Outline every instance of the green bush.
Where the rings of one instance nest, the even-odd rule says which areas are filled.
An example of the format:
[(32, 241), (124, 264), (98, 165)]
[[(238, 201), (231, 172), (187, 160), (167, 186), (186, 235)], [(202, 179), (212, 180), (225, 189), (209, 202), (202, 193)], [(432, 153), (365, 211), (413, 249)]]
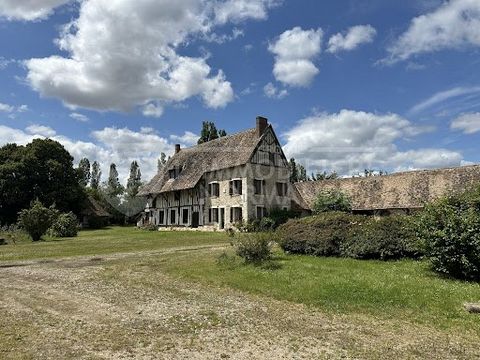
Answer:
[(268, 217), (264, 217), (260, 220), (259, 224), (258, 231), (270, 231), (274, 230), (275, 226), (275, 222), (272, 218)]
[(340, 256), (340, 245), (346, 240), (353, 226), (357, 226), (365, 221), (367, 217), (339, 212), (327, 212), (319, 215), (301, 219), (291, 220), (278, 228), (278, 241), (281, 248), (288, 253), (305, 254), (320, 256)]
[(300, 217), (300, 213), (296, 211), (290, 210), (285, 210), (277, 208), (275, 208), (269, 211), (268, 217), (274, 221), (274, 226), (275, 230), (279, 226), (285, 223), (290, 219), (292, 219)]
[(415, 258), (421, 256), (421, 252), (414, 229), (412, 218), (408, 216), (388, 216), (380, 218), (369, 218), (363, 223), (353, 227), (345, 240), (340, 247), (341, 255), (359, 259), (378, 259), (385, 260), (407, 258)]
[(430, 260), (433, 270), (456, 278), (472, 280), (480, 280), (480, 191), (477, 190), (439, 200), (427, 206), (423, 212), (418, 215), (417, 233), (424, 246), (426, 254)]
[(258, 233), (245, 233), (235, 237), (232, 241), (232, 245), (234, 248), (237, 255), (245, 260), (246, 263), (255, 263), (257, 264), (270, 259), (272, 254), (272, 248), (273, 233), (260, 232)]
[(352, 208), (350, 198), (340, 190), (334, 190), (324, 190), (320, 192), (317, 196), (313, 205), (313, 214), (319, 214), (325, 212), (333, 211), (350, 212)]
[(53, 237), (73, 237), (77, 236), (78, 230), (78, 220), (76, 216), (71, 212), (67, 213), (63, 213), (59, 215), (48, 230), (48, 234)]
[(30, 209), (24, 209), (19, 212), (19, 218), (18, 222), (19, 226), (23, 228), (31, 237), (33, 241), (38, 241), (43, 236), (53, 223), (58, 216), (58, 212), (52, 205), (50, 208), (46, 208), (40, 201), (36, 200), (32, 202)]

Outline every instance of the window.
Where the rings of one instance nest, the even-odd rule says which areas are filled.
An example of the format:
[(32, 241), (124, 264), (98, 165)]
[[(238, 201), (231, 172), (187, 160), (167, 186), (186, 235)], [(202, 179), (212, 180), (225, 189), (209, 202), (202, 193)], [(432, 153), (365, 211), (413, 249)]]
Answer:
[(286, 196), (287, 194), (287, 183), (276, 182), (277, 191), (277, 195), (280, 196)]
[(261, 206), (257, 206), (256, 211), (257, 212), (256, 215), (257, 219), (262, 219), (262, 218), (267, 216), (267, 211), (265, 207)]
[(189, 210), (187, 209), (183, 209), (182, 214), (182, 223), (184, 224), (188, 224), (189, 216)]
[(230, 210), (230, 215), (231, 223), (241, 222), (243, 219), (242, 208), (240, 207), (232, 207)]
[(210, 223), (214, 222), (218, 222), (218, 217), (219, 213), (218, 208), (210, 208), (209, 211), (209, 221)]
[(220, 194), (220, 190), (219, 183), (210, 183), (209, 186), (209, 191), (210, 197), (218, 197)]
[(157, 198), (155, 197), (152, 202), (152, 206), (150, 207), (155, 208), (156, 208)]
[(265, 180), (254, 179), (254, 193), (255, 195), (259, 195), (264, 194), (265, 184)]
[(180, 191), (175, 191), (174, 194), (174, 200), (176, 201), (180, 201)]
[(168, 171), (170, 180), (171, 179), (176, 179), (179, 175), (181, 173), (182, 169), (181, 167), (176, 167), (174, 168), (173, 168)]
[(159, 224), (162, 225), (165, 223), (165, 214), (164, 210), (160, 210), (159, 213)]
[(230, 195), (241, 195), (242, 193), (242, 180), (240, 179), (230, 180), (230, 187), (229, 191)]
[(176, 224), (176, 210), (172, 209), (170, 213), (170, 224)]

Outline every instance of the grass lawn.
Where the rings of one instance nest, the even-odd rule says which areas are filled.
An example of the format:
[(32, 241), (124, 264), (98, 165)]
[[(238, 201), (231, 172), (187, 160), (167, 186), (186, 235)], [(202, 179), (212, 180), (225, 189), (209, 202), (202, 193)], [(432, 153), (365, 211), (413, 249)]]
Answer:
[(426, 262), (409, 260), (389, 262), (360, 260), (337, 258), (318, 258), (307, 256), (282, 255), (278, 250), (275, 262), (263, 268), (251, 265), (246, 266), (238, 259), (230, 258), (219, 263), (218, 259), (221, 251), (207, 254), (177, 254), (162, 264), (168, 272), (192, 281), (198, 281), (219, 286), (228, 286), (239, 290), (317, 307), (327, 312), (341, 314), (361, 313), (371, 315), (381, 319), (399, 319), (440, 329), (471, 332), (480, 335), (480, 316), (467, 313), (463, 308), (463, 302), (480, 302), (480, 284), (445, 279), (430, 271)]
[[(74, 338), (86, 336), (69, 315), (70, 308), (78, 309), (78, 315), (86, 311), (81, 306), (98, 306), (99, 311), (118, 305), (117, 311), (125, 313), (119, 319), (127, 317), (146, 339), (160, 339), (167, 334), (181, 334), (182, 341), (196, 351), (196, 345), (188, 345), (204, 328), (208, 330), (205, 336), (214, 336), (220, 348), (224, 348), (225, 333), (247, 334), (260, 332), (271, 326), (282, 341), (293, 340), (295, 348), (303, 344), (302, 336), (310, 336), (307, 329), (317, 329), (316, 342), (329, 344), (354, 356), (382, 358), (394, 354), (408, 357), (451, 358), (470, 358), (477, 351), (476, 340), (480, 334), (480, 315), (466, 313), (463, 302), (480, 302), (480, 284), (445, 279), (430, 271), (426, 262), (408, 260), (391, 262), (285, 255), (276, 249), (276, 258), (265, 266), (244, 265), (240, 259), (234, 257), (225, 234), (201, 232), (149, 232), (131, 228), (114, 227), (102, 230), (81, 231), (77, 238), (55, 240), (51, 238), (39, 243), (21, 242), (16, 245), (0, 246), (0, 266), (5, 265), (2, 289), (0, 277), (0, 306), (2, 290), (8, 291), (20, 305), (13, 310), (3, 309), (12, 325), (27, 333), (30, 340), (32, 336), (27, 330), (31, 321), (24, 316), (33, 316), (38, 326), (41, 317), (60, 311), (56, 305), (46, 305), (59, 296), (65, 309), (62, 319), (48, 318), (49, 323), (67, 323), (77, 329)], [(71, 257), (62, 263), (39, 262), (25, 267), (9, 267), (13, 260), (60, 258)], [(105, 316), (119, 334), (130, 342), (130, 328), (112, 318), (110, 312)], [(95, 262), (74, 256), (96, 256), (117, 253), (133, 253), (126, 256), (105, 258)], [(38, 299), (43, 307), (54, 306), (53, 312), (36, 310), (39, 304), (25, 304), (29, 298)], [(297, 304), (303, 304), (325, 318), (309, 318)], [(297, 311), (305, 322), (305, 334), (294, 337), (302, 332), (302, 323), (293, 323)], [(395, 341), (408, 341), (411, 347), (395, 348)], [(442, 347), (439, 353), (431, 353), (439, 341)], [(78, 292), (79, 302), (69, 295), (72, 290)], [(35, 310), (29, 313), (22, 312), (27, 305)], [(49, 294), (51, 284), (58, 281), (53, 293)], [(95, 326), (106, 326), (102, 317)], [(154, 308), (154, 314), (139, 315)], [(232, 337), (232, 341), (238, 341), (241, 349), (242, 339)], [(243, 327), (251, 324), (252, 328), (246, 333)], [(266, 310), (269, 315), (267, 323), (263, 322)], [(155, 251), (168, 249), (176, 250), (168, 253)], [(246, 298), (239, 301), (237, 290)], [(185, 332), (185, 323), (194, 330)], [(164, 328), (165, 321), (175, 327)], [(245, 322), (237, 317), (244, 312)], [(255, 344), (256, 339), (250, 339), (248, 344)], [(5, 297), (3, 304), (11, 304)], [(332, 345), (337, 339), (342, 344)], [(170, 312), (166, 321), (165, 310)], [(449, 352), (451, 345), (457, 350)], [(327, 330), (320, 330), (324, 323)]]
[(103, 255), (116, 253), (152, 251), (185, 246), (200, 246), (216, 244), (225, 244), (227, 240), (225, 233), (189, 232), (164, 232), (140, 230), (133, 227), (110, 227), (105, 229), (80, 231), (77, 237), (57, 239), (46, 237), (44, 241), (34, 243), (30, 241), (22, 241), (4, 246), (0, 246), (0, 261), (13, 260), (21, 260), (68, 257), (73, 256)]

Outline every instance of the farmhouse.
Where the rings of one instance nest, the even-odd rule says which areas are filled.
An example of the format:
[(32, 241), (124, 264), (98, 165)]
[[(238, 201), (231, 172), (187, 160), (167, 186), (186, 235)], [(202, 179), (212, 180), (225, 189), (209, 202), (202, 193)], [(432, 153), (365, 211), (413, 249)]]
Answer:
[(179, 226), (192, 228), (203, 227), (222, 229), (232, 227), (235, 223), (255, 218), (263, 218), (272, 208), (291, 209), (291, 197), (289, 193), (289, 171), (288, 162), (272, 127), (264, 117), (257, 117), (255, 128), (223, 137), (189, 148), (181, 149), (180, 145), (175, 145), (175, 153), (160, 172), (147, 184), (141, 189), (139, 195), (147, 198), (147, 206), (139, 225), (147, 223), (159, 226), (175, 227)]
[(160, 227), (182, 227), (216, 229), (230, 228), (238, 222), (263, 218), (272, 209), (296, 210), (306, 214), (310, 214), (317, 194), (323, 190), (337, 189), (347, 194), (351, 198), (353, 211), (357, 213), (384, 215), (399, 212), (407, 213), (420, 209), (428, 202), (450, 193), (462, 191), (471, 186), (480, 183), (480, 165), (475, 165), (443, 169), (402, 172), (383, 176), (362, 177), (317, 181), (309, 181), (289, 184), (290, 173), (288, 162), (272, 127), (264, 117), (257, 117), (255, 128), (227, 136), (192, 147), (183, 149), (175, 144), (175, 153), (160, 172), (140, 190), (139, 196), (147, 197), (147, 205), (138, 225), (151, 224)]

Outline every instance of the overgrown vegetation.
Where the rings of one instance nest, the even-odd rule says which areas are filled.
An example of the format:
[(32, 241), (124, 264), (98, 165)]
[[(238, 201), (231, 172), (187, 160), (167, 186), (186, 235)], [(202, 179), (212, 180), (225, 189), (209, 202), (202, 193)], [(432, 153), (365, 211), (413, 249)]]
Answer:
[(332, 190), (324, 190), (320, 192), (317, 196), (313, 205), (313, 214), (319, 214), (324, 212), (333, 211), (338, 211), (349, 212), (352, 210), (351, 201), (349, 197), (346, 194), (339, 190), (334, 189)]
[(32, 201), (31, 208), (25, 209), (20, 211), (18, 223), (20, 227), (24, 229), (31, 237), (33, 241), (39, 241), (43, 235), (45, 235), (47, 231), (51, 226), (54, 222), (58, 215), (58, 211), (53, 205), (48, 208), (43, 205), (39, 200)]
[(433, 270), (443, 274), (457, 278), (471, 280), (480, 280), (480, 188), (471, 191), (441, 199), (426, 206), (425, 210), (419, 215), (417, 226), (417, 235), (422, 240), (426, 253), (430, 260)]
[(245, 233), (232, 237), (231, 243), (235, 250), (236, 255), (242, 258), (247, 263), (259, 264), (271, 258), (272, 254), (272, 246), (273, 244), (272, 233), (268, 232), (257, 232), (255, 233)]
[(52, 226), (48, 230), (48, 235), (52, 237), (73, 237), (77, 236), (78, 230), (78, 226), (79, 226), (77, 217), (71, 212), (67, 213), (59, 214), (53, 222)]
[(418, 258), (422, 252), (414, 231), (411, 218), (407, 216), (395, 216), (376, 218), (339, 212), (327, 212), (315, 216), (290, 221), (280, 227), (278, 231), (278, 239), (280, 247), (288, 253), (321, 256), (337, 256), (350, 257), (358, 259), (378, 259), (385, 260), (407, 258)]

